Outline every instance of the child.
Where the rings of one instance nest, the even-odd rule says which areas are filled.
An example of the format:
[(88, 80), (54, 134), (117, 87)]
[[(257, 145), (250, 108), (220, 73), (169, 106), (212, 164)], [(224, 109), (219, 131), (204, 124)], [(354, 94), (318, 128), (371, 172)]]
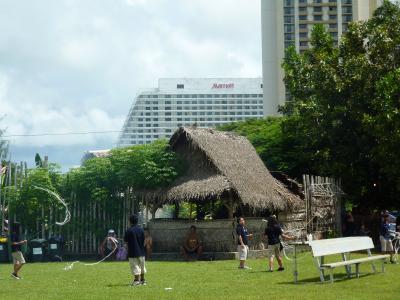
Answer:
[(25, 260), (23, 255), (21, 251), (21, 245), (22, 245), (28, 242), (25, 240), (21, 240), (20, 235), (20, 223), (16, 222), (14, 222), (12, 227), (11, 238), (11, 248), (14, 267), (14, 272), (11, 273), (11, 276), (16, 279), (20, 279), (22, 278), (18, 276), (18, 273), (22, 267), (25, 263)]

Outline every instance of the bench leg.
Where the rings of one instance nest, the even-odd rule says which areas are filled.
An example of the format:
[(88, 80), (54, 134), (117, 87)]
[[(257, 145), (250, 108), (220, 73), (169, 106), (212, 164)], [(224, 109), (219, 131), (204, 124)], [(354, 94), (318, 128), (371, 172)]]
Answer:
[(356, 272), (356, 277), (359, 278), (359, 264), (355, 264)]
[(385, 271), (385, 259), (380, 260), (382, 261), (382, 273), (386, 272)]
[(333, 272), (334, 268), (331, 268), (330, 277), (331, 284), (332, 283), (334, 283), (334, 279)]
[[(322, 267), (321, 271), (323, 278), (325, 275), (325, 269), (323, 268)], [(321, 265), (325, 264), (324, 263), (324, 256), (322, 256), (321, 259)]]
[(320, 281), (323, 282), (324, 282), (324, 276), (321, 266), (321, 264), (318, 257), (315, 258), (315, 263), (317, 267), (318, 271), (320, 275)]
[[(348, 266), (345, 266), (346, 274), (347, 272), (347, 277), (350, 278), (351, 276), (351, 270), (350, 266), (346, 265)], [(342, 253), (342, 257), (343, 261), (347, 261), (347, 257), (345, 253)]]
[[(376, 273), (376, 268), (374, 263), (372, 260), (371, 264), (373, 273)], [(367, 252), (368, 256), (371, 257), (372, 255), (370, 249), (368, 249)]]

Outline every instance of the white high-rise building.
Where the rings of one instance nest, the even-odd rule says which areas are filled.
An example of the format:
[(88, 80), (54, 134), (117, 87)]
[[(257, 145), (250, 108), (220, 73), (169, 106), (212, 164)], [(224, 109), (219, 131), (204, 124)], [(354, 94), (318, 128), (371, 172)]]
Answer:
[(203, 79), (182, 78), (178, 79), (160, 79), (158, 88), (140, 92), (135, 99), (124, 124), (117, 146), (125, 146), (149, 143), (159, 138), (169, 138), (178, 127), (196, 125), (200, 127), (210, 128), (235, 121), (263, 117), (263, 91), (261, 78), (209, 78)]
[(264, 97), (264, 115), (268, 116), (277, 114), (278, 105), (283, 105), (286, 99), (285, 89), (283, 81), (283, 71), (281, 65), (283, 61), (285, 49), (293, 44), (299, 52), (303, 51), (309, 47), (309, 43), (311, 31), (314, 24), (325, 24), (336, 42), (347, 29), (349, 22), (361, 20), (365, 20), (371, 17), (376, 8), (381, 4), (382, 0), (261, 0), (263, 73)]

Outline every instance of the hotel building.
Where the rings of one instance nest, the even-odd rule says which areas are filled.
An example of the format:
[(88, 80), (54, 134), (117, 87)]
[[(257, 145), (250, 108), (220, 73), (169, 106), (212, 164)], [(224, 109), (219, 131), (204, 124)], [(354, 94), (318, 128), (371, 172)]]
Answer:
[(324, 24), (337, 44), (342, 34), (346, 32), (349, 22), (369, 19), (377, 7), (381, 4), (382, 0), (261, 0), (262, 32), (263, 79), (264, 90), (269, 92), (264, 93), (264, 115), (276, 115), (278, 106), (284, 104), (287, 98), (283, 81), (283, 71), (281, 65), (283, 61), (285, 49), (291, 45), (295, 46), (297, 51), (301, 52), (308, 49), (312, 27), (316, 24)]
[(169, 138), (176, 129), (181, 126), (190, 126), (195, 124), (199, 127), (211, 128), (219, 125), (237, 121), (263, 117), (263, 87), (261, 78), (206, 78), (202, 79), (190, 78), (182, 78), (178, 79), (160, 79), (157, 88), (140, 92), (136, 97), (123, 126), (117, 146), (125, 146), (149, 143), (160, 138)]

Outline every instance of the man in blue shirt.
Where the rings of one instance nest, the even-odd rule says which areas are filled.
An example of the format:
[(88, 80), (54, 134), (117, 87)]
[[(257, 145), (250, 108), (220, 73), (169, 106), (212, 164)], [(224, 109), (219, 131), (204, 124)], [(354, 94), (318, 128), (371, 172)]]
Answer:
[(247, 228), (245, 226), (245, 221), (243, 217), (239, 217), (237, 221), (238, 225), (237, 224), (236, 230), (238, 241), (238, 247), (237, 247), (240, 263), (238, 268), (241, 269), (250, 269), (249, 267), (245, 265), (249, 250), (248, 243), (248, 238), (252, 239), (252, 234), (248, 234)]
[(132, 285), (136, 286), (141, 285), (146, 285), (146, 282), (144, 276), (146, 272), (145, 263), (145, 255), (144, 242), (145, 238), (143, 229), (138, 225), (138, 218), (134, 213), (130, 218), (131, 227), (127, 229), (124, 236), (124, 240), (127, 245), (128, 249), (128, 256), (132, 274), (134, 278)]

